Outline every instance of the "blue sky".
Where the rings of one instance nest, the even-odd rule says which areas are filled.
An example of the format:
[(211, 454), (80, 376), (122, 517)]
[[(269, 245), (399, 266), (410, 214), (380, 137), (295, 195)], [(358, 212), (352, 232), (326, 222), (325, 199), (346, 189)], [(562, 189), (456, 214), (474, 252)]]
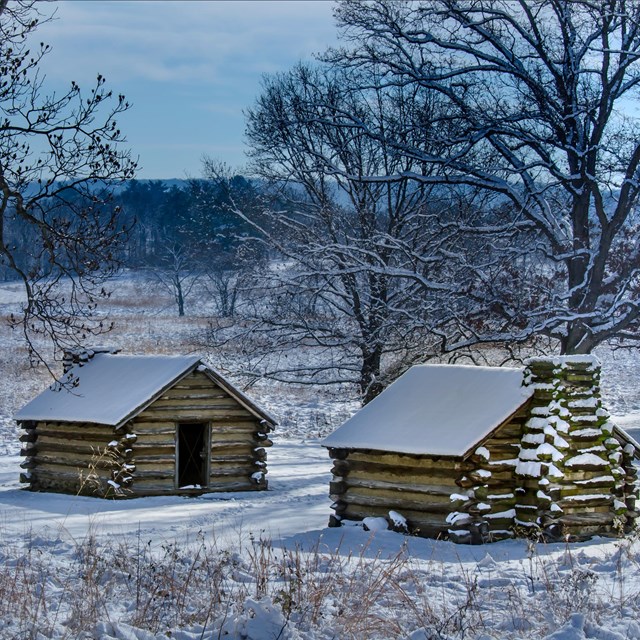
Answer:
[(245, 163), (243, 109), (251, 105), (259, 93), (262, 74), (287, 70), (300, 59), (308, 59), (336, 41), (331, 1), (272, 1), (268, 0), (234, 1), (73, 0), (55, 3), (55, 19), (39, 27), (34, 37), (51, 45), (53, 49), (42, 65), (47, 77), (46, 86), (51, 90), (62, 90), (73, 80), (89, 88), (98, 73), (103, 74), (114, 93), (124, 93), (134, 107), (118, 120), (131, 148), (140, 158), (139, 178), (180, 178), (200, 175), (200, 158), (204, 153), (238, 167)]

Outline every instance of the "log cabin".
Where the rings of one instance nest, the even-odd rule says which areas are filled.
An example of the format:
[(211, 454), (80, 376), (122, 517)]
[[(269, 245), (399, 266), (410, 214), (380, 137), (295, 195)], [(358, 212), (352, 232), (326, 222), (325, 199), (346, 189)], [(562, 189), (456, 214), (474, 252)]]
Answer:
[(479, 543), (520, 536), (570, 540), (584, 539), (595, 535), (618, 536), (630, 531), (636, 519), (637, 475), (634, 461), (640, 454), (639, 444), (612, 422), (600, 399), (600, 364), (592, 355), (528, 359), (525, 369), (452, 365), (417, 365), (409, 370), (322, 442), (334, 462), (330, 490), (333, 512), (329, 526), (385, 518), (389, 526), (422, 536), (450, 539), (462, 543)]
[(15, 418), (22, 428), (23, 457), (21, 480), (27, 489), (108, 497), (128, 497), (267, 489), (266, 448), (272, 444), (269, 435), (276, 425), (275, 420), (237, 388), (195, 356), (123, 355), (108, 349), (87, 349), (66, 353), (64, 376), (20, 410)]

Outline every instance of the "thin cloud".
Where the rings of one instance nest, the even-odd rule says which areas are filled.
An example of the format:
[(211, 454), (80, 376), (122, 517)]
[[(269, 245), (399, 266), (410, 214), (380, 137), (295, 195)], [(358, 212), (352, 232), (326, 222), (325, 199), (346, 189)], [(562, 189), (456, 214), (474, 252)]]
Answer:
[(257, 0), (241, 2), (165, 1), (132, 1), (74, 0), (55, 3), (55, 19), (38, 27), (34, 39), (49, 43), (53, 50), (43, 61), (42, 70), (47, 76), (46, 90), (63, 90), (73, 79), (85, 88), (92, 85), (98, 72), (103, 75), (114, 93), (123, 93), (134, 106), (119, 122), (134, 153), (140, 155), (142, 170), (138, 177), (160, 178), (199, 173), (201, 154), (213, 152), (231, 165), (243, 164), (244, 110), (251, 105), (260, 91), (262, 74), (286, 70), (301, 59), (308, 59), (336, 41), (331, 2)]

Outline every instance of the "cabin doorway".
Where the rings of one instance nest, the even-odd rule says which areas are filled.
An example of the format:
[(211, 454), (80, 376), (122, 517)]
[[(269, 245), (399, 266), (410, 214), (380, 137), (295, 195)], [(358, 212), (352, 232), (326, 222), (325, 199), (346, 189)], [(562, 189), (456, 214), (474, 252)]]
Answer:
[(206, 487), (208, 483), (208, 425), (204, 423), (186, 423), (177, 425), (177, 488), (191, 488)]

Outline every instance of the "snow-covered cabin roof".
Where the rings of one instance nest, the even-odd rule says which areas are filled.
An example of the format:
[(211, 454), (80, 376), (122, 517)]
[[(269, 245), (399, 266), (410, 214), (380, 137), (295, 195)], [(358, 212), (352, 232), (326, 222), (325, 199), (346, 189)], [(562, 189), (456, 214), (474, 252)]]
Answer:
[(330, 448), (367, 449), (400, 453), (462, 457), (515, 413), (533, 395), (533, 389), (522, 386), (523, 369), (453, 365), (418, 365), (411, 368), (322, 442), (323, 446)]
[(159, 397), (164, 391), (196, 369), (202, 371), (253, 414), (272, 425), (277, 424), (269, 415), (219, 374), (203, 364), (198, 356), (130, 355), (115, 355), (107, 353), (97, 353), (89, 361), (71, 368), (62, 378), (23, 407), (14, 418), (19, 421), (47, 421), (102, 424), (117, 427), (138, 414)]

